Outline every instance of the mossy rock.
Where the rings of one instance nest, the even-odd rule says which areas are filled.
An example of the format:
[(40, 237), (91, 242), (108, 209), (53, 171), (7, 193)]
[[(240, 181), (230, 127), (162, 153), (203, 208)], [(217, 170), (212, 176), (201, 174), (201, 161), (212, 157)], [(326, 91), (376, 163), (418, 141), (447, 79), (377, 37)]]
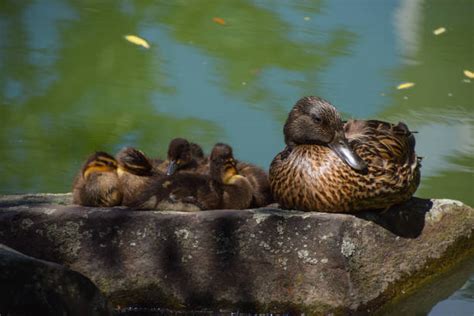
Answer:
[(307, 314), (325, 314), (372, 313), (395, 299), (413, 292), (432, 278), (449, 269), (474, 252), (474, 213), (472, 208), (459, 202), (450, 200), (428, 200), (414, 198), (405, 204), (383, 213), (366, 212), (355, 215), (302, 212), (268, 208), (249, 210), (218, 210), (193, 213), (177, 212), (140, 211), (120, 207), (112, 208), (90, 208), (70, 204), (70, 195), (0, 196), (0, 242), (34, 257), (63, 264), (89, 277), (115, 305), (157, 306), (177, 310), (236, 310), (252, 312), (303, 312)]

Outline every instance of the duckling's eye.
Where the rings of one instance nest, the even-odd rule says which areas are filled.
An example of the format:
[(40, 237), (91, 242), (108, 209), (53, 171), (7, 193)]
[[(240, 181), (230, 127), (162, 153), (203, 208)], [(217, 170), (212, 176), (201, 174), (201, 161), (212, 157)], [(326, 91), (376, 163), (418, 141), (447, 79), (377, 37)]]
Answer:
[(319, 123), (323, 122), (322, 121), (321, 117), (318, 115), (315, 114), (311, 115), (311, 117), (312, 118), (314, 122)]

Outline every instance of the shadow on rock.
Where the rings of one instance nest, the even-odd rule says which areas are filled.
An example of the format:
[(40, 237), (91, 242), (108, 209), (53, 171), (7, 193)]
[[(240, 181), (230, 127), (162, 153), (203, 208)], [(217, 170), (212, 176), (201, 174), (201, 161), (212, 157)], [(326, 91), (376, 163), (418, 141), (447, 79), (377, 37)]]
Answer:
[(357, 214), (355, 214), (356, 217), (373, 222), (386, 229), (398, 236), (406, 238), (417, 238), (422, 232), (425, 225), (425, 214), (431, 210), (433, 203), (428, 199), (415, 198), (414, 197), (405, 203), (393, 206), (386, 211), (379, 212), (373, 211), (368, 211)]
[(111, 309), (106, 300), (92, 282), (82, 275), (57, 264), (32, 258), (0, 244), (0, 315), (111, 315)]
[[(112, 208), (111, 211), (105, 212), (98, 211), (89, 213), (89, 219), (82, 228), (81, 234), (89, 236), (89, 238), (84, 238), (82, 247), (86, 248), (85, 255), (91, 255), (90, 261), (95, 262), (99, 265), (104, 267), (107, 273), (122, 271), (123, 267), (124, 258), (127, 254), (122, 251), (119, 245), (121, 238), (129, 234), (127, 226), (132, 220), (129, 209)], [(83, 234), (90, 231), (89, 235)]]
[[(186, 258), (187, 252), (183, 247), (183, 238), (178, 236), (179, 234), (176, 230), (176, 226), (173, 222), (168, 225), (164, 225), (162, 232), (165, 240), (162, 246), (161, 254), (157, 251), (157, 260), (161, 261), (161, 267), (166, 277), (168, 287), (173, 288), (178, 287), (178, 293), (183, 293), (184, 302), (187, 309), (193, 309), (200, 308), (211, 305), (214, 301), (214, 296), (201, 285), (193, 276), (196, 276), (195, 271), (203, 268), (194, 266), (190, 258)], [(199, 258), (193, 258), (199, 263)]]
[(252, 275), (248, 273), (252, 270), (246, 268), (243, 264), (243, 258), (241, 258), (241, 253), (238, 230), (242, 225), (237, 217), (231, 216), (220, 217), (215, 220), (212, 228), (215, 233), (214, 238), (215, 243), (213, 247), (215, 248), (213, 263), (214, 267), (211, 269), (218, 275), (214, 276), (220, 280), (224, 280), (224, 284), (229, 284), (229, 287), (236, 289), (236, 293), (235, 298), (239, 301), (238, 304), (241, 311), (246, 311), (251, 312), (256, 310), (254, 299), (251, 294), (253, 285)]

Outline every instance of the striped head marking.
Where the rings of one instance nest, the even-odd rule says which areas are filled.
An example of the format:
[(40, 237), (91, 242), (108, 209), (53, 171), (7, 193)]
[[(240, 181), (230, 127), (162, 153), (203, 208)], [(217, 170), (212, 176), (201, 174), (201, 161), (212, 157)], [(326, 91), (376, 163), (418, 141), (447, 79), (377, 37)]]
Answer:
[(87, 178), (91, 174), (97, 172), (112, 172), (116, 171), (117, 167), (117, 163), (114, 157), (104, 152), (96, 152), (88, 158), (83, 168), (82, 173), (84, 178)]

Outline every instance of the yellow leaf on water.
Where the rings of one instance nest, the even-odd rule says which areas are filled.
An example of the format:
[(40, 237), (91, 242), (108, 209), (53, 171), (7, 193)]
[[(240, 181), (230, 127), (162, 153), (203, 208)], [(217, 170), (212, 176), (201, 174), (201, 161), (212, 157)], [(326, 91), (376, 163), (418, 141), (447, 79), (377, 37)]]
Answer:
[(468, 71), (470, 70), (464, 70), (464, 75), (469, 78), (472, 79), (474, 79), (474, 72)]
[(226, 23), (224, 19), (219, 17), (214, 17), (212, 20), (216, 23), (221, 25), (225, 25)]
[(405, 89), (413, 87), (416, 84), (412, 82), (404, 82), (406, 83), (399, 84), (397, 87), (397, 89)]
[(434, 36), (435, 35), (439, 35), (447, 31), (446, 30), (444, 27), (441, 27), (436, 29), (433, 31)]
[(140, 37), (133, 35), (126, 35), (125, 38), (128, 41), (136, 45), (141, 46), (148, 49), (150, 46), (148, 42), (144, 39)]

